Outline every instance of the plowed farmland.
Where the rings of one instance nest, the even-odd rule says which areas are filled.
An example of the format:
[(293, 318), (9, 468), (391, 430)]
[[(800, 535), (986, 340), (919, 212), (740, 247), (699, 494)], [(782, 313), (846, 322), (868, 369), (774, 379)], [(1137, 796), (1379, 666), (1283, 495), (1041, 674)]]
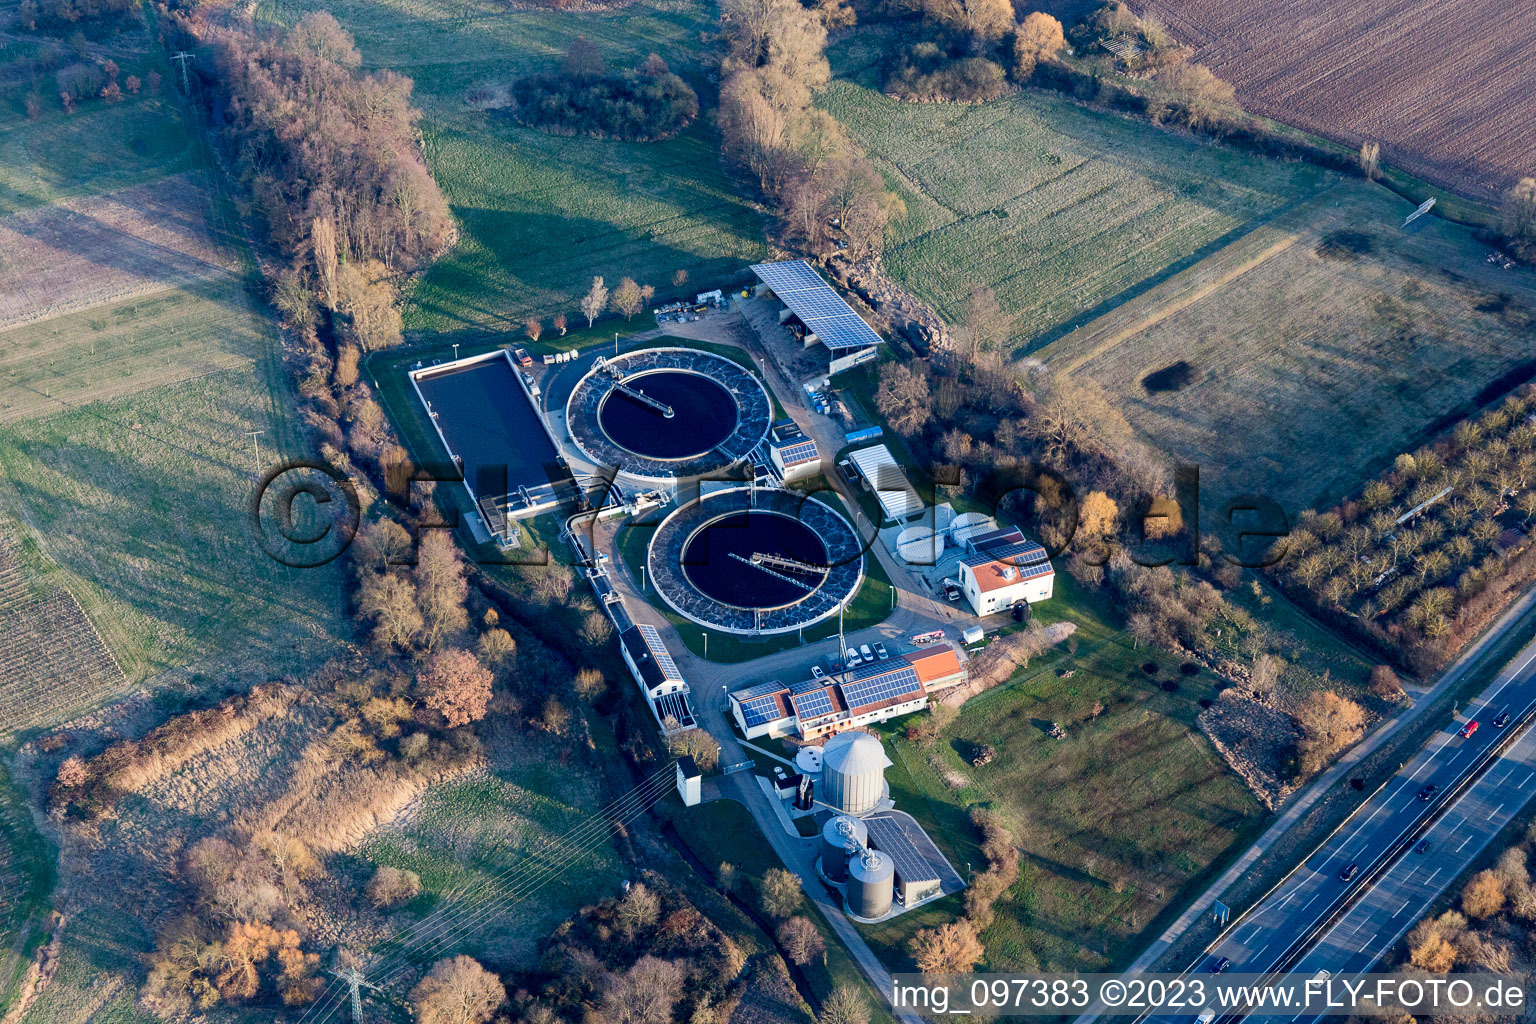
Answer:
[(1161, 16), (1180, 40), (1198, 49), (1198, 59), (1235, 85), (1246, 108), (1353, 145), (1369, 139), (1381, 143), (1383, 161), (1455, 190), (1486, 199), (1532, 173), (1536, 155), (1536, 111), (1528, 101), (1531, 68), (1536, 59), (1536, 4), (1493, 0), (1392, 0), (1348, 4), (1330, 0), (1292, 0), (1285, 5), (1259, 0), (1138, 0), (1133, 7)]

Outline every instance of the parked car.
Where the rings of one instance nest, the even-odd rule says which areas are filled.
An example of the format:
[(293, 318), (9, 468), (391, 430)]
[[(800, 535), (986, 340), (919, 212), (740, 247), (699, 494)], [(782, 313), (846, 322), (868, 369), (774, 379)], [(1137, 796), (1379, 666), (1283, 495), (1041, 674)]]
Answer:
[(865, 643), (859, 648), (859, 652), (865, 662), (873, 662), (875, 657), (869, 644)]
[(1352, 863), (1341, 871), (1339, 877), (1341, 881), (1348, 882), (1352, 880), (1358, 872), (1358, 864)]
[(519, 365), (526, 367), (534, 365), (532, 358), (525, 348), (518, 347), (513, 350), (514, 358)]
[(1496, 717), (1493, 721), (1493, 725), (1497, 728), (1504, 728), (1511, 720), (1511, 714), (1508, 712), (1503, 712)]
[(812, 665), (810, 670), (813, 679), (820, 680), (825, 678), (826, 673), (818, 665)]
[(846, 668), (850, 669), (862, 664), (862, 660), (857, 649), (851, 648), (847, 651), (846, 662)]
[(874, 653), (879, 660), (887, 660), (889, 657), (889, 653), (885, 645), (881, 642), (877, 642), (873, 644)]
[(1469, 738), (1475, 734), (1479, 727), (1479, 722), (1474, 720), (1467, 723), (1460, 731), (1461, 738)]
[(1419, 792), (1418, 796), (1421, 801), (1429, 801), (1438, 789), (1436, 784), (1430, 783), (1423, 787)]
[(1232, 961), (1226, 957), (1219, 957), (1212, 962), (1210, 968), (1210, 973), (1217, 974), (1225, 972), (1231, 965)]

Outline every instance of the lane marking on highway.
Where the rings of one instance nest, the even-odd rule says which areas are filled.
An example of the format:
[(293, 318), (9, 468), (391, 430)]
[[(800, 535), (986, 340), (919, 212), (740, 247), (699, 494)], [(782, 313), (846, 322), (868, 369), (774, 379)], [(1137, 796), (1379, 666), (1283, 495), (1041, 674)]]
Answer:
[(1370, 945), (1371, 941), (1375, 936), (1373, 935), (1366, 939), (1366, 940), (1359, 949), (1359, 952), (1363, 953), (1368, 946)]
[(1241, 944), (1245, 946), (1262, 930), (1262, 926), (1258, 926), (1251, 932), (1247, 939), (1241, 940)]
[(1438, 875), (1440, 869), (1441, 868), (1437, 867), (1434, 872), (1429, 875), (1425, 883), (1426, 885), (1433, 881), (1436, 875)]
[(1393, 919), (1402, 914), (1412, 902), (1411, 899), (1406, 899), (1397, 912), (1393, 914)]
[(1277, 910), (1282, 909), (1296, 894), (1298, 890), (1292, 889), (1276, 907)]
[(1461, 843), (1457, 848), (1455, 852), (1459, 853), (1471, 840), (1472, 836), (1469, 834)]
[(1504, 804), (1502, 803), (1491, 812), (1489, 814), (1485, 820), (1490, 820), (1501, 811)]

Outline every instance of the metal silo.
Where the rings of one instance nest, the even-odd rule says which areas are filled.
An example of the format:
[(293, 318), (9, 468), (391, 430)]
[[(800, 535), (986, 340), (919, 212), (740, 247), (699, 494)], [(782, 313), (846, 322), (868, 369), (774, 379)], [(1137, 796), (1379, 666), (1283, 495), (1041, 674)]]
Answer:
[(868, 827), (859, 819), (840, 814), (828, 820), (822, 830), (821, 860), (822, 872), (829, 881), (841, 883), (848, 879), (848, 859), (868, 845)]
[(868, 920), (884, 917), (891, 910), (894, 888), (894, 862), (890, 856), (880, 851), (868, 849), (850, 858), (848, 866), (849, 879), (846, 891), (846, 897), (849, 910), (854, 916)]
[(883, 772), (892, 763), (886, 756), (878, 739), (871, 734), (860, 732), (839, 733), (827, 743), (824, 751), (821, 784), (821, 800), (835, 810), (849, 814), (860, 815), (875, 809), (887, 793)]

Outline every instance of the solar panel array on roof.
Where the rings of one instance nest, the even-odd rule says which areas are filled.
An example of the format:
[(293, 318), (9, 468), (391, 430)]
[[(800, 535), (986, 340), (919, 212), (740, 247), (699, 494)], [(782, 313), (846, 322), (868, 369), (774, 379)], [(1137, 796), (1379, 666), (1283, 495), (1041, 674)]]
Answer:
[(1047, 559), (1047, 553), (1041, 545), (1027, 540), (1002, 546), (996, 546), (985, 549), (985, 554), (998, 561), (1010, 561), (1017, 565), (1026, 565)]
[(806, 440), (785, 445), (780, 447), (780, 458), (784, 464), (791, 465), (799, 462), (808, 461), (818, 458), (817, 447), (813, 441)]
[(908, 665), (891, 672), (870, 678), (844, 683), (842, 687), (844, 696), (851, 710), (885, 701), (908, 694), (916, 695), (923, 692), (923, 687), (914, 668)]
[(805, 260), (794, 260), (751, 266), (753, 271), (829, 350), (840, 350), (858, 348), (880, 344), (882, 339), (821, 277)]
[(812, 692), (793, 695), (791, 699), (799, 718), (803, 720), (814, 719), (834, 712), (834, 706), (831, 696), (826, 689), (822, 687)]
[(783, 683), (777, 680), (772, 680), (747, 687), (735, 692), (732, 696), (741, 701), (765, 695), (778, 693), (786, 689)]
[(923, 855), (894, 819), (884, 816), (864, 818), (871, 846), (890, 856), (894, 863), (895, 871), (905, 884), (939, 881), (939, 874)]
[(826, 685), (824, 681), (812, 678), (798, 681), (790, 685), (791, 692), (795, 694), (800, 694), (822, 688)]
[(781, 717), (778, 693), (774, 693), (739, 702), (744, 723), (749, 728), (775, 720)]
[(638, 628), (654, 658), (658, 667), (668, 680), (683, 680), (681, 673), (654, 626), (647, 624), (640, 624)]

